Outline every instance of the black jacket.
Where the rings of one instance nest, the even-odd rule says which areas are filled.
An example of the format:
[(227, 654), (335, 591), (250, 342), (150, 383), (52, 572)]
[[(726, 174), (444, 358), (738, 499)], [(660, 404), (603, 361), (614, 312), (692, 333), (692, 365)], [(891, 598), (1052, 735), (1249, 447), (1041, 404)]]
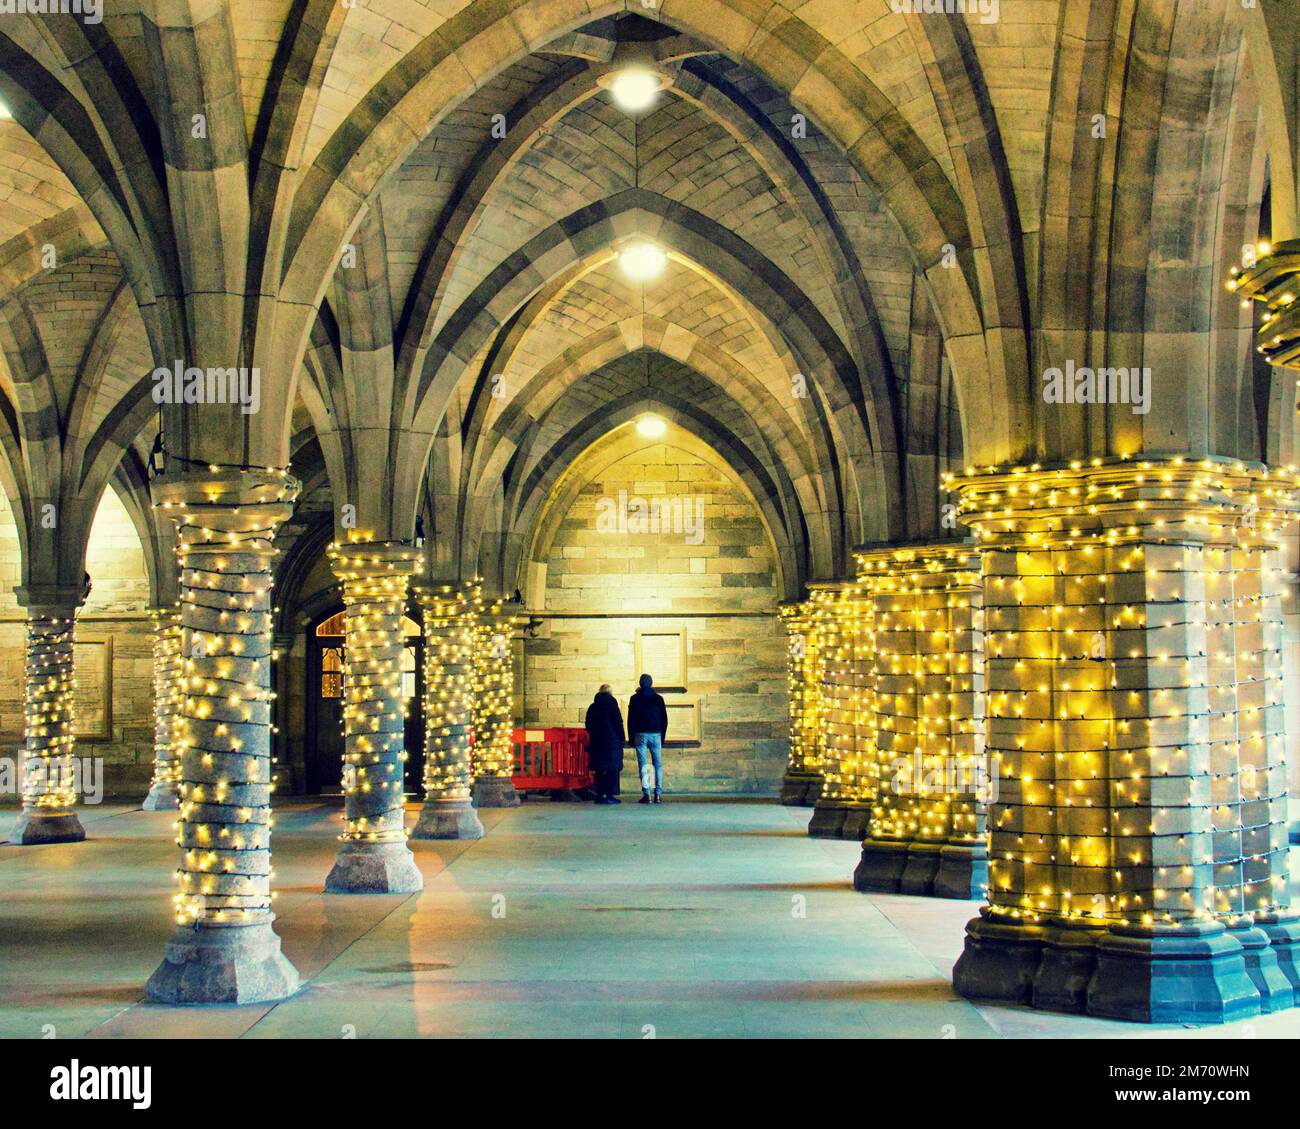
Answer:
[(592, 770), (600, 771), (621, 770), (623, 763), (624, 732), (622, 715), (616, 700), (610, 692), (598, 693), (586, 711), (585, 724), (589, 739), (589, 763)]
[(667, 726), (666, 706), (662, 696), (654, 690), (645, 691), (638, 689), (629, 700), (627, 718), (627, 729), (629, 736), (639, 733), (657, 733), (666, 738)]

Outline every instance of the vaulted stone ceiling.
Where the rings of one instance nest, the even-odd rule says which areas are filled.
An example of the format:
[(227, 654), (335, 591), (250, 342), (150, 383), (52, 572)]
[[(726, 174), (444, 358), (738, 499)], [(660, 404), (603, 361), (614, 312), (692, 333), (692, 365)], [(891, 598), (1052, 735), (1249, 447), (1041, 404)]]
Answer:
[[(1295, 144), (1285, 66), (1273, 48), (1275, 10), (1038, 0), (1004, 4), (999, 21), (902, 16), (885, 0), (731, 0), (470, 2), (255, 0), (169, 5), (122, 0), (94, 27), (59, 17), (0, 27), (0, 93), (15, 120), (0, 120), (0, 274), (6, 307), (7, 488), (22, 500), (99, 491), (111, 472), (140, 493), (157, 420), (146, 402), (148, 369), (180, 356), (201, 364), (259, 364), (265, 409), (231, 429), (163, 414), (170, 451), (205, 459), (321, 465), (335, 500), (387, 506), (366, 520), (402, 538), (423, 509), (449, 569), (505, 568), (510, 521), (529, 520), (551, 467), (629, 412), (653, 403), (724, 453), (779, 518), (796, 560), (794, 583), (842, 574), (852, 544), (936, 533), (941, 471), (966, 459), (1045, 458), (1149, 449), (1289, 459), (1295, 445), (1288, 388), (1251, 357), (1251, 316), (1219, 285), (1244, 244), (1257, 239), (1271, 171), (1274, 234), (1294, 227)], [(1161, 397), (1153, 414), (1040, 412), (1034, 374), (1065, 357), (1154, 366)], [(629, 115), (599, 83), (631, 52), (653, 60), (671, 82), (652, 111)], [(671, 255), (664, 277), (642, 287), (620, 274), (616, 253), (632, 238), (657, 239)], [(34, 451), (53, 432), (97, 475), (38, 487), (32, 467), (66, 462)]]

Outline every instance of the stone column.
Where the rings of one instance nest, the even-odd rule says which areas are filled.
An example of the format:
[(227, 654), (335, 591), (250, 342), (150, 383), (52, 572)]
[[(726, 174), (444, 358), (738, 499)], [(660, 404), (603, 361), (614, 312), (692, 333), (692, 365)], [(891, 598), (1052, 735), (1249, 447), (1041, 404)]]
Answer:
[(790, 703), (790, 746), (788, 766), (782, 784), (780, 803), (789, 806), (814, 806), (822, 787), (820, 735), (818, 713), (819, 699), (817, 688), (821, 678), (815, 614), (810, 601), (779, 604), (779, 613), (788, 636), (787, 661), (787, 680)]
[(471, 800), (472, 778), (470, 743), (473, 703), (474, 630), (480, 595), (477, 583), (457, 585), (416, 586), (416, 596), (423, 610), (425, 642), (425, 800), (412, 837), (418, 839), (479, 839), (485, 832)]
[(75, 682), (73, 648), (76, 609), (84, 602), (86, 590), (45, 586), (18, 589), (17, 596), (27, 610), (25, 680), (25, 741), (22, 780), (22, 810), (14, 826), (14, 841), (22, 846), (83, 841), (86, 834), (76, 812), (78, 779), (74, 747), (74, 700)]
[(174, 899), (178, 927), (146, 989), (150, 999), (173, 1004), (248, 1003), (284, 998), (298, 989), (298, 974), (281, 952), (271, 907), (271, 825), (270, 679), (273, 536), (290, 514), (299, 484), (285, 472), (213, 468), (207, 475), (156, 479), (153, 496), (178, 526), (185, 691), (178, 719), (181, 752), (178, 892)]
[(816, 610), (820, 681), (818, 710), (823, 782), (809, 825), (810, 836), (857, 839), (864, 837), (874, 796), (875, 724), (872, 606), (865, 588), (852, 581), (843, 583), (810, 585), (810, 598)]
[(474, 715), (472, 753), (473, 799), (476, 809), (519, 807), (520, 801), (512, 780), (514, 758), (512, 745), (514, 678), (510, 637), (517, 623), (506, 611), (502, 600), (479, 612), (474, 629)]
[(1257, 465), (1222, 460), (1100, 460), (1058, 469), (1018, 468), (955, 479), (962, 517), (980, 537), (984, 582), (988, 752), (1001, 777), (990, 809), (989, 902), (970, 926), (953, 981), (962, 995), (1133, 1020), (1218, 1022), (1294, 1002), (1294, 920), (1287, 905), (1285, 784), (1280, 670), (1281, 614), (1273, 546), (1296, 507), (1295, 482)]
[(412, 546), (397, 542), (350, 542), (330, 547), (331, 563), (343, 586), (345, 610), (344, 749), (343, 781), (346, 825), (337, 859), (325, 883), (327, 893), (413, 893), (423, 889), (423, 879), (408, 845), (405, 824), (404, 770), (406, 761), (401, 663), (405, 645), (402, 623), (409, 579), (419, 568), (419, 554)]
[(987, 879), (985, 809), (989, 783), (983, 741), (983, 629), (979, 557), (972, 543), (947, 543), (883, 547), (858, 553), (859, 583), (870, 592), (874, 617), (876, 783), (870, 825), (854, 880), (856, 889), (970, 899), (982, 895)]
[(181, 623), (179, 607), (168, 606), (149, 608), (153, 642), (153, 699), (155, 746), (152, 784), (142, 806), (145, 811), (173, 811), (179, 808), (180, 752), (177, 742), (177, 714), (183, 697)]

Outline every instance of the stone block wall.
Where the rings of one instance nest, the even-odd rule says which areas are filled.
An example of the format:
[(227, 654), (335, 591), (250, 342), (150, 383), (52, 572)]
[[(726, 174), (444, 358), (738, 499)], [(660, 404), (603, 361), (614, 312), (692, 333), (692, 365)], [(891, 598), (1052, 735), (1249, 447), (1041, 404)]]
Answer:
[[(670, 791), (777, 793), (785, 770), (789, 744), (785, 635), (777, 613), (779, 586), (773, 549), (756, 508), (730, 476), (701, 457), (665, 443), (651, 443), (606, 467), (573, 501), (545, 558), (545, 606), (533, 612), (539, 622), (534, 637), (525, 640), (522, 694), (525, 725), (578, 727), (600, 683), (608, 681), (624, 707), (636, 684), (636, 631), (685, 631), (688, 649), (686, 690), (665, 690), (666, 700), (699, 702), (700, 740), (678, 745), (671, 715), (665, 786)], [(635, 521), (609, 521), (618, 510), (636, 517), (636, 500), (703, 505), (700, 533), (681, 528), (639, 532)], [(635, 790), (635, 758), (628, 749), (623, 787)]]
[[(102, 758), (105, 796), (142, 799), (149, 787), (153, 756), (152, 647), (148, 617), (149, 586), (139, 537), (124, 507), (110, 487), (104, 494), (92, 528), (86, 567), (92, 578), (91, 596), (77, 618), (77, 640), (110, 640), (112, 649), (110, 737), (106, 740), (78, 740), (77, 756)], [(22, 578), (19, 542), (8, 500), (0, 494), (0, 757), (17, 759), (22, 749), (24, 717), (23, 689), (25, 614), (12, 593)], [(17, 794), (0, 791), (0, 803), (17, 804)], [(78, 695), (93, 701), (94, 687), (82, 685)]]

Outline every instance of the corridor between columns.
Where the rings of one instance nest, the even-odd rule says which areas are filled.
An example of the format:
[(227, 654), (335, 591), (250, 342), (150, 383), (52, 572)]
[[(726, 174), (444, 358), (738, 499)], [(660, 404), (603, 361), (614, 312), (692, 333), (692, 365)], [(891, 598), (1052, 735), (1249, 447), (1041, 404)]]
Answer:
[[(975, 1005), (954, 994), (949, 977), (969, 908), (956, 901), (855, 893), (846, 878), (860, 851), (852, 842), (807, 842), (798, 812), (778, 805), (715, 799), (650, 810), (549, 803), (483, 813), (487, 836), (476, 842), (413, 842), (425, 889), (417, 894), (341, 900), (320, 889), (336, 853), (336, 821), (328, 809), (298, 800), (281, 806), (276, 824), (277, 930), (305, 988), (285, 1002), (232, 1009), (171, 1008), (143, 1002), (139, 987), (170, 927), (150, 873), (168, 864), (172, 845), (155, 817), (113, 805), (87, 819), (92, 866), (68, 872), (48, 851), (28, 852), (0, 867), (0, 929), (7, 938), (6, 1000), (0, 1015), (0, 1038), (28, 1037), (54, 1014), (60, 1037), (341, 1038), (350, 1024), (358, 1038), (521, 1036), (642, 1039), (649, 1024), (660, 1038), (852, 1037), (956, 1039), (1142, 1035), (1146, 1026)], [(57, 941), (42, 941), (31, 930), (36, 898), (56, 900), (66, 927)], [(1279, 1015), (1221, 1027), (1224, 1036), (1294, 1034), (1290, 1019)], [(113, 929), (113, 964), (86, 968), (83, 939)], [(105, 882), (115, 890), (111, 904), (101, 896)]]

